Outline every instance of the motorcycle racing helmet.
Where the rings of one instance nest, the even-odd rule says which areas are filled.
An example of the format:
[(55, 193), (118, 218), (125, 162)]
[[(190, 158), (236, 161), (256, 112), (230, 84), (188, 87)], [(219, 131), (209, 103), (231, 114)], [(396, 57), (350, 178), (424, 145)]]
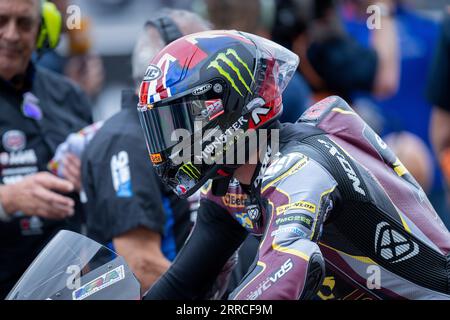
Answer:
[(235, 146), (239, 140), (245, 147), (245, 139), (239, 139), (241, 134), (270, 126), (282, 113), (282, 93), (296, 70), (299, 60), (297, 55), (273, 42), (258, 36), (238, 31), (208, 31), (185, 36), (168, 45), (154, 57), (147, 69), (140, 88), (138, 111), (153, 167), (164, 183), (173, 189), (176, 194), (182, 197), (190, 196), (208, 180), (229, 176), (239, 164), (226, 161), (231, 152), (236, 153)]

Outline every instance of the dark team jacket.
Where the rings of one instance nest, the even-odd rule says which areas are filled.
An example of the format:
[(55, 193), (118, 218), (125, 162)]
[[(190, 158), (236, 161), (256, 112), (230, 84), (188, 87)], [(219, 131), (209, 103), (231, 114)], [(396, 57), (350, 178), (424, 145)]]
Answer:
[(87, 147), (83, 155), (82, 164), (82, 180), (87, 199), (86, 208), (88, 232), (88, 236), (102, 244), (112, 246), (111, 242), (113, 238), (140, 226), (162, 234), (162, 252), (171, 261), (188, 236), (191, 226), (189, 205), (186, 200), (178, 199), (174, 193), (162, 184), (154, 172), (151, 164), (136, 108), (138, 98), (129, 92), (124, 92), (122, 99), (122, 110), (106, 121)]
[[(26, 74), (23, 90), (18, 91), (13, 88), (10, 83), (0, 80), (0, 133), (1, 141), (0, 154), (1, 184), (7, 184), (15, 182), (27, 175), (42, 171), (47, 171), (47, 165), (53, 156), (57, 146), (71, 133), (79, 130), (92, 122), (90, 103), (80, 89), (67, 79), (48, 70), (30, 65)], [(42, 247), (61, 228), (78, 230), (80, 213), (78, 210), (75, 220), (52, 221), (35, 217), (27, 217), (19, 212), (15, 214), (13, 220), (7, 223), (0, 222), (0, 296), (5, 296), (31, 262)], [(40, 111), (42, 116), (38, 121)]]
[(313, 292), (319, 299), (450, 299), (450, 234), (432, 207), (422, 189), (385, 143), (341, 98), (332, 96), (314, 105), (305, 112), (297, 123), (280, 125), (280, 151), (259, 174), (262, 178), (260, 216), (246, 207), (247, 191), (235, 180), (230, 183), (227, 194), (223, 197), (214, 196), (209, 185), (204, 186), (196, 225), (188, 241), (166, 274), (151, 289), (145, 298), (152, 299), (200, 299), (220, 272), (223, 265), (249, 233), (262, 236), (255, 264), (230, 296), (234, 299), (296, 299), (315, 296), (305, 295), (317, 278), (312, 261), (317, 261), (317, 255), (323, 255), (326, 267), (326, 275), (319, 290)]

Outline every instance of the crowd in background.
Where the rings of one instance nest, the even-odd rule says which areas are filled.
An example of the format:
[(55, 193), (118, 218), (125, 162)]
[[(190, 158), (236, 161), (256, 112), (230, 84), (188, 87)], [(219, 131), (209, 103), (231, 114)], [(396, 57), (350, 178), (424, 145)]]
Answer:
[[(70, 29), (64, 24), (60, 43), (57, 49), (31, 53), (22, 63), (21, 79), (0, 65), (2, 111), (6, 102), (23, 106), (22, 97), (31, 91), (42, 102), (65, 105), (59, 110), (43, 110), (43, 119), (22, 112), (23, 119), (12, 125), (10, 119), (0, 122), (3, 144), (1, 185), (21, 184), (19, 190), (31, 189), (29, 197), (52, 204), (60, 210), (53, 209), (38, 202), (31, 208), (5, 200), (13, 191), (0, 189), (0, 200), (6, 213), (0, 227), (0, 297), (4, 296), (50, 237), (62, 227), (83, 232), (115, 250), (126, 258), (145, 290), (167, 269), (186, 237), (195, 215), (195, 203), (177, 199), (155, 178), (146, 155), (145, 145), (134, 110), (136, 103), (136, 89), (145, 70), (145, 64), (165, 45), (182, 35), (210, 29), (234, 29), (252, 33), (271, 39), (290, 49), (300, 57), (300, 66), (283, 95), (284, 110), (281, 122), (295, 122), (311, 104), (329, 95), (339, 95), (346, 99), (352, 106), (392, 148), (424, 189), (442, 220), (450, 227), (450, 62), (450, 4), (445, 1), (358, 0), (262, 0), (117, 1), (54, 0), (65, 22), (74, 3), (81, 9), (80, 28)], [(7, 155), (27, 150), (17, 145), (23, 138), (30, 143), (34, 135), (42, 135), (42, 147), (30, 146), (38, 160), (25, 175), (23, 167), (12, 166), (23, 178), (14, 181), (5, 173), (8, 167), (3, 160)], [(19, 42), (14, 36), (15, 29), (4, 22), (10, 0), (0, 0), (0, 52), (11, 43)], [(167, 16), (176, 25), (178, 34), (166, 37), (161, 16)], [(378, 5), (380, 29), (370, 22), (372, 12), (366, 9), (373, 4)], [(242, 261), (233, 281), (237, 283), (251, 262)], [(249, 238), (242, 250), (253, 250), (258, 240)], [(58, 175), (58, 179), (38, 174), (49, 170)], [(58, 158), (58, 153), (69, 154), (66, 159)], [(32, 3), (37, 1), (21, 0), (16, 3)], [(183, 11), (162, 11), (164, 7)], [(8, 137), (12, 145), (4, 146)], [(63, 198), (58, 193), (69, 194)], [(73, 116), (65, 116), (61, 110)]]

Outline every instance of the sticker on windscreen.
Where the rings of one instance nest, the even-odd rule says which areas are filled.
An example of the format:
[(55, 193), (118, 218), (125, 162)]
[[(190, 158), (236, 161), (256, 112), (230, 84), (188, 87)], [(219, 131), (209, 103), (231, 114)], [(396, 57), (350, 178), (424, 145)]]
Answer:
[(121, 265), (116, 268), (103, 274), (97, 278), (84, 285), (78, 289), (72, 292), (72, 296), (73, 300), (82, 300), (100, 291), (125, 278), (124, 266)]

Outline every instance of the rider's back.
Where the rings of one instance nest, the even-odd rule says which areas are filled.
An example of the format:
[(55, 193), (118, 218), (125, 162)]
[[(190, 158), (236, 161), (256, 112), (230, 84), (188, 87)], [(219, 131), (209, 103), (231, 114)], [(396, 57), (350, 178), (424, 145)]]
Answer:
[[(270, 250), (279, 250), (283, 252), (300, 252), (302, 245), (296, 239), (302, 237), (318, 243), (326, 262), (327, 276), (318, 297), (353, 298), (357, 296), (361, 298), (449, 298), (449, 266), (450, 236), (419, 185), (395, 155), (376, 133), (340, 97), (329, 97), (308, 109), (297, 123), (282, 125), (280, 131), (280, 151), (265, 171), (261, 193), (266, 202), (260, 221), (253, 221), (246, 210), (245, 201), (247, 197), (237, 181), (231, 183), (226, 197), (216, 197), (205, 189), (203, 197), (214, 202), (224, 208), (249, 232), (265, 236), (260, 248), (259, 258)], [(367, 280), (375, 269), (379, 271), (381, 285), (375, 284), (371, 290), (367, 286)]]
[[(450, 294), (449, 267), (450, 235), (428, 200), (422, 189), (396, 156), (375, 132), (339, 97), (329, 97), (310, 108), (292, 128), (284, 128), (290, 134), (280, 134), (281, 138), (288, 136), (284, 150), (299, 151), (318, 162), (329, 171), (338, 184), (337, 189), (339, 197), (329, 219), (325, 224), (320, 242), (321, 250), (331, 269), (350, 275), (361, 286), (367, 288), (367, 278), (374, 266), (380, 269), (380, 290), (368, 290), (377, 297), (434, 298), (445, 298), (438, 293)], [(305, 127), (313, 126), (321, 131), (304, 136)]]

